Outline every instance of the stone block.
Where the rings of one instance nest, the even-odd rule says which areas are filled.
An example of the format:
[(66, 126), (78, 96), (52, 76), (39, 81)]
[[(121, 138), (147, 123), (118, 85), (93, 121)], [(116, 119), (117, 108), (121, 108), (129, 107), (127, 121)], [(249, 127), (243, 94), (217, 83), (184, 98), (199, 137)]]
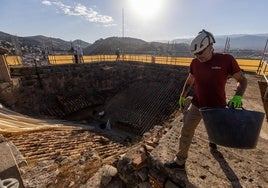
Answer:
[(133, 165), (135, 169), (140, 169), (146, 166), (147, 164), (147, 157), (145, 153), (141, 153), (143, 154), (136, 154), (133, 159), (132, 164)]
[(5, 185), (14, 184), (19, 184), (18, 188), (24, 188), (23, 182), (21, 178), (21, 175), (19, 170), (15, 159), (8, 144), (5, 140), (4, 137), (0, 136), (0, 146), (1, 150), (0, 161), (0, 173), (1, 181), (0, 183)]

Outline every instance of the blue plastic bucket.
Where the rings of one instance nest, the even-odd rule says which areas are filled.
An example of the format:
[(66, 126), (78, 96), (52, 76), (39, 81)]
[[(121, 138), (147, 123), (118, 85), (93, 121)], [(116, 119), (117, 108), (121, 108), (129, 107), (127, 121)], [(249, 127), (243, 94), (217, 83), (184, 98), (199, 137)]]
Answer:
[(227, 147), (246, 149), (251, 149), (256, 147), (264, 117), (264, 113), (256, 111), (251, 111), (243, 109), (219, 108), (201, 108), (200, 111), (207, 131), (210, 142)]

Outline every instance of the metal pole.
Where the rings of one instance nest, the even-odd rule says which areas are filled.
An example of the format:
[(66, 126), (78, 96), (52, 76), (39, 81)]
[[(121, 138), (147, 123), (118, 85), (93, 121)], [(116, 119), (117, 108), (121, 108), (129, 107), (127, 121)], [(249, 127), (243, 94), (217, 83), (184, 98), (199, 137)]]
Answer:
[(122, 10), (122, 38), (124, 38), (124, 7)]
[[(124, 47), (124, 7), (122, 10), (122, 37), (123, 45)], [(121, 55), (122, 53), (122, 59), (124, 62), (124, 50), (122, 46), (121, 52), (122, 51)]]

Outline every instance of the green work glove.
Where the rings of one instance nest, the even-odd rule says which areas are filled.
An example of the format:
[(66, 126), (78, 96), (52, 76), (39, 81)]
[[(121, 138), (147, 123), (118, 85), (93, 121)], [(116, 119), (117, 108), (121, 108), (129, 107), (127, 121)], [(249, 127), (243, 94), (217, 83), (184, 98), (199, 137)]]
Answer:
[(185, 98), (181, 96), (180, 95), (179, 102), (180, 109), (183, 109), (185, 106)]
[(232, 96), (234, 97), (228, 102), (228, 106), (232, 108), (242, 108), (242, 96), (234, 95), (236, 96)]

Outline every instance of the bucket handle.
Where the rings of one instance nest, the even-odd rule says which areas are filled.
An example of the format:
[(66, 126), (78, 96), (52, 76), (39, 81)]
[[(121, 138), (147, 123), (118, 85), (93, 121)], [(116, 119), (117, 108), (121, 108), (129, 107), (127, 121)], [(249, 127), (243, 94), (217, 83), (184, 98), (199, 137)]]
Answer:
[(241, 109), (242, 110), (247, 110), (243, 107), (237, 108), (226, 106), (227, 108), (235, 110)]

